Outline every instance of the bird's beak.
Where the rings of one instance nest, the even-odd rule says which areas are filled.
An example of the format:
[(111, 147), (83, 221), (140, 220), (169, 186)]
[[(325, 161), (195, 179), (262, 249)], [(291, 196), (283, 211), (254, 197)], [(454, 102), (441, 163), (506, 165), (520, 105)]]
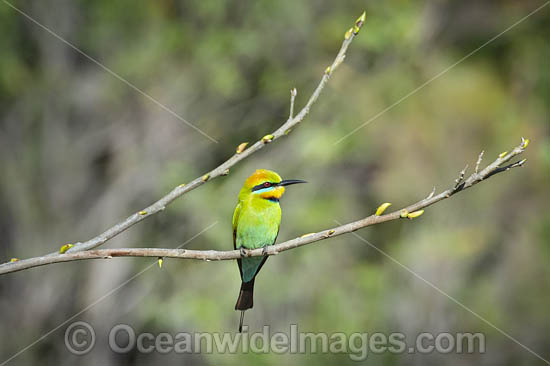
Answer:
[(284, 180), (279, 183), (278, 182), (278, 186), (286, 186), (301, 183), (307, 183), (306, 181), (300, 180)]

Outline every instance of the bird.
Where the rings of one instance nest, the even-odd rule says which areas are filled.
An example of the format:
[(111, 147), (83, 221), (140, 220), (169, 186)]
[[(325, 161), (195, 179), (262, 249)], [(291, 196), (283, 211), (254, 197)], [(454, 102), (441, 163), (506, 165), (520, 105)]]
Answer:
[(253, 295), (255, 278), (267, 259), (267, 255), (255, 257), (246, 257), (246, 250), (261, 248), (266, 252), (268, 246), (274, 244), (278, 235), (281, 221), (281, 209), (279, 201), (285, 191), (285, 186), (301, 183), (307, 183), (306, 181), (294, 179), (290, 180), (283, 180), (276, 172), (263, 169), (258, 169), (246, 179), (242, 188), (239, 193), (238, 200), (233, 216), (233, 244), (235, 250), (239, 249), (241, 253), (241, 258), (237, 259), (241, 280), (240, 292), (234, 309), (241, 312), (238, 331), (242, 332), (245, 311), (253, 307)]

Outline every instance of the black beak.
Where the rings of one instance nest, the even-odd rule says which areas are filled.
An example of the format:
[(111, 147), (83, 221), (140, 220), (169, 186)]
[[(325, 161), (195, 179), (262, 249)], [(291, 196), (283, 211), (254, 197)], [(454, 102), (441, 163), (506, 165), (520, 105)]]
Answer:
[(307, 183), (306, 181), (300, 180), (284, 180), (277, 184), (279, 186), (286, 186), (301, 183)]

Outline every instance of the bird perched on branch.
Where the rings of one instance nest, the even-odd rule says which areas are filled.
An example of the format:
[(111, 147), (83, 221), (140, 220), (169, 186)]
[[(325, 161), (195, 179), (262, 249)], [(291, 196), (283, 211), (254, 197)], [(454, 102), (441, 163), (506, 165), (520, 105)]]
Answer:
[(233, 239), (234, 249), (241, 249), (241, 258), (237, 260), (242, 282), (239, 296), (234, 310), (241, 310), (241, 315), (239, 325), (239, 332), (241, 332), (245, 311), (253, 307), (253, 294), (255, 278), (267, 259), (267, 255), (260, 257), (246, 257), (246, 249), (266, 248), (274, 243), (278, 235), (281, 219), (281, 210), (279, 201), (285, 191), (285, 186), (307, 182), (300, 180), (282, 180), (278, 174), (272, 171), (262, 169), (258, 169), (250, 176), (246, 180), (239, 194), (238, 201), (233, 217)]

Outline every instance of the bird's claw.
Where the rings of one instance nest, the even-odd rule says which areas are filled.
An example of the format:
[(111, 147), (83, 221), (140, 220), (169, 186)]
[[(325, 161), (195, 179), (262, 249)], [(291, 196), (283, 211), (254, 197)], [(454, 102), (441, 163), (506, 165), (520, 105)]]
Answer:
[(262, 251), (262, 255), (265, 256), (269, 255), (268, 254), (268, 250), (267, 246), (264, 246)]
[(240, 249), (240, 254), (241, 258), (246, 257), (247, 253), (247, 252), (242, 246)]

